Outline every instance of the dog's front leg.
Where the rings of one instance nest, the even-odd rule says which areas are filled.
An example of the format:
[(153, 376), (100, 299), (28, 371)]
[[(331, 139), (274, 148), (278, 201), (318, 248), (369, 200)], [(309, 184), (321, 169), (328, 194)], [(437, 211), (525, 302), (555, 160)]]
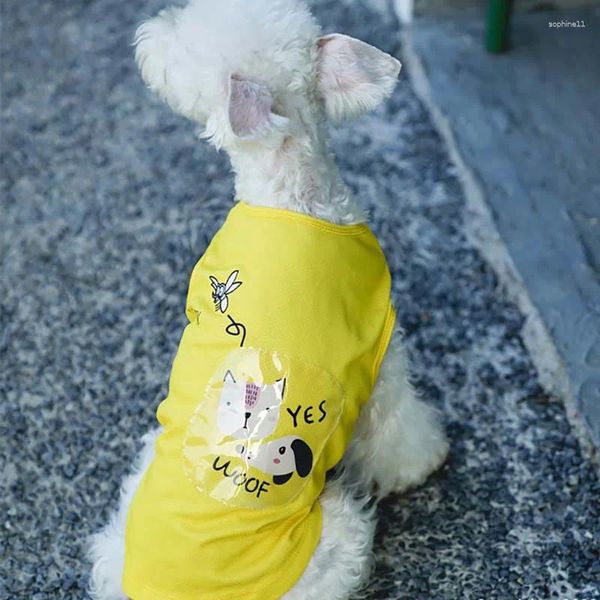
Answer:
[(448, 443), (443, 431), (437, 411), (417, 398), (409, 379), (408, 361), (402, 343), (400, 330), (396, 330), (393, 336), (380, 370), (379, 376), (371, 399), (363, 408), (356, 427), (354, 437), (344, 459), (344, 463), (354, 477), (379, 498), (393, 492), (400, 492), (423, 483), (427, 476), (442, 465), (448, 453)]

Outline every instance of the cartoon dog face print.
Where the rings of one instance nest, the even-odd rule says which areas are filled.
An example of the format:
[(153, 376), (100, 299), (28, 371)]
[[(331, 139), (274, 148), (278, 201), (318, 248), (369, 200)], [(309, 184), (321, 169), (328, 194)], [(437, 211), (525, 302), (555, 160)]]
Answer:
[(338, 381), (328, 372), (305, 361), (273, 351), (249, 347), (230, 350), (216, 366), (189, 422), (182, 446), (182, 462), (185, 474), (199, 492), (229, 506), (252, 509), (268, 509), (286, 505), (305, 493), (309, 495), (316, 491), (310, 482), (323, 476), (331, 458), (324, 451), (344, 412), (344, 392)]
[(273, 476), (273, 484), (280, 485), (287, 483), (296, 472), (302, 478), (308, 477), (313, 465), (313, 454), (311, 448), (302, 438), (295, 436), (286, 436), (265, 444), (254, 446), (250, 444), (246, 446), (240, 444), (237, 449), (241, 456), (253, 467)]
[(220, 396), (217, 419), (219, 428), (222, 433), (237, 438), (261, 439), (273, 433), (279, 418), (280, 408), (285, 390), (286, 379), (281, 379), (272, 384), (257, 384), (251, 381), (236, 380), (232, 372), (228, 370), (224, 376), (223, 385)]

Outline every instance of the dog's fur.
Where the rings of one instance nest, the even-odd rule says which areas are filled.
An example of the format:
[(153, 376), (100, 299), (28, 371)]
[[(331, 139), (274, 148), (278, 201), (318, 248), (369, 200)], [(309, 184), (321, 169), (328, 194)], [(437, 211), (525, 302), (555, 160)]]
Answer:
[[(136, 36), (136, 58), (144, 80), (172, 109), (205, 128), (201, 135), (228, 152), (236, 177), (236, 196), (249, 203), (301, 212), (336, 223), (359, 223), (366, 219), (343, 182), (328, 148), (326, 117), (339, 121), (371, 111), (391, 94), (401, 65), (392, 57), (362, 42), (339, 34), (322, 37), (317, 23), (301, 0), (191, 0), (186, 7), (166, 9), (140, 26)], [(374, 508), (367, 504), (370, 493), (377, 498), (418, 485), (445, 460), (448, 446), (434, 410), (417, 398), (409, 380), (407, 361), (397, 330), (386, 354), (373, 395), (362, 411), (338, 478), (328, 483), (321, 497), (323, 524), (321, 540), (307, 568), (285, 600), (346, 599), (364, 583), (369, 572), (375, 523)], [(91, 593), (98, 600), (124, 599), (121, 584), (124, 555), (124, 530), (128, 506), (153, 454), (158, 430), (145, 435), (143, 451), (123, 484), (119, 507), (103, 530), (92, 536), (90, 554), (92, 560)]]

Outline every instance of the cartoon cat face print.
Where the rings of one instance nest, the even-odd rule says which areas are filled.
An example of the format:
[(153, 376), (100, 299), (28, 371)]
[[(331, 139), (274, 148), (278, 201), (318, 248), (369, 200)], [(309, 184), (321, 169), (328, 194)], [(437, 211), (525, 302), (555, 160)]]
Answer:
[(230, 370), (225, 375), (219, 401), (217, 420), (219, 428), (225, 435), (234, 436), (235, 433), (243, 429), (245, 421), (245, 416), (243, 388), (244, 384), (236, 382)]
[(285, 390), (286, 379), (279, 380), (272, 384), (259, 384), (249, 381), (237, 381), (232, 372), (228, 370), (225, 375), (219, 401), (217, 420), (219, 428), (222, 433), (239, 439), (244, 438), (261, 439), (273, 433), (279, 418), (280, 408)]
[(313, 461), (312, 451), (307, 443), (301, 438), (297, 436), (286, 436), (265, 444), (254, 446), (250, 444), (246, 446), (240, 444), (237, 449), (240, 454), (248, 464), (259, 470), (272, 475), (274, 484), (281, 485), (290, 480), (295, 472), (302, 478), (306, 477), (312, 469)]

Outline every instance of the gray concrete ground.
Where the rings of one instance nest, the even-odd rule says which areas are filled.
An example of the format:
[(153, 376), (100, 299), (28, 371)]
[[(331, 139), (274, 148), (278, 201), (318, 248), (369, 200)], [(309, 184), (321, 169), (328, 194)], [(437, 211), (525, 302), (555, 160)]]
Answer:
[[(0, 599), (56, 600), (85, 598), (89, 568), (84, 551), (84, 537), (101, 526), (115, 507), (119, 486), (166, 390), (169, 369), (185, 319), (183, 310), (189, 273), (231, 205), (232, 188), (226, 159), (195, 139), (193, 128), (146, 92), (133, 66), (130, 42), (137, 21), (164, 5), (160, 0), (73, 0), (69, 2), (12, 1), (5, 4), (2, 44), (2, 100), (0, 264)], [(364, 597), (373, 600), (498, 600), (600, 600), (598, 480), (574, 438), (561, 403), (543, 393), (522, 339), (524, 316), (507, 298), (494, 272), (465, 236), (465, 202), (455, 168), (428, 114), (404, 76), (390, 103), (373, 115), (333, 131), (334, 144), (345, 179), (371, 213), (371, 223), (388, 256), (394, 279), (393, 293), (421, 394), (443, 411), (452, 446), (449, 464), (423, 487), (403, 496), (391, 496), (379, 508), (375, 571)], [(336, 28), (402, 55), (397, 22), (372, 8), (384, 3), (320, 0), (314, 7), (329, 31)]]
[[(425, 65), (434, 100), (449, 120), (461, 154), (480, 182), (500, 232), (531, 297), (552, 336), (568, 373), (577, 409), (596, 444), (600, 445), (600, 141), (600, 7), (596, 5), (563, 11), (548, 10), (514, 14), (512, 26), (512, 48), (507, 55), (493, 56), (481, 51), (484, 26), (483, 12), (459, 11), (444, 15), (432, 9), (414, 23), (412, 35), (415, 50)], [(586, 27), (569, 29), (549, 27), (549, 22), (582, 21)]]
[[(455, 17), (462, 13), (463, 15), (468, 12), (479, 17), (484, 13), (488, 3), (481, 0), (414, 0), (415, 13), (419, 16), (426, 15), (449, 15)], [(598, 4), (598, 0), (518, 0), (513, 3), (513, 10), (516, 12), (524, 12), (547, 11), (550, 9), (567, 9), (578, 8), (594, 4)]]

